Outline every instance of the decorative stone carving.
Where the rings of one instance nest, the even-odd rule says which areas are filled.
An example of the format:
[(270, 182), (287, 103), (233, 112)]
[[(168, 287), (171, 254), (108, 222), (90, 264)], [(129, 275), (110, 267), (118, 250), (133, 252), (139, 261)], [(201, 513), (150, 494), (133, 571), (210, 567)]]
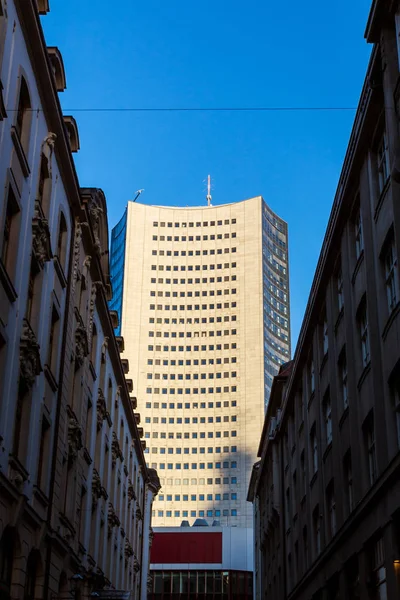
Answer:
[(147, 577), (147, 592), (150, 593), (152, 592), (153, 586), (153, 578), (151, 574), (149, 573)]
[(103, 495), (103, 491), (104, 489), (102, 486), (99, 474), (97, 470), (93, 468), (92, 487), (92, 510), (93, 510), (97, 507), (98, 501)]
[(124, 539), (126, 534), (124, 529), (122, 526), (120, 530), (121, 531), (121, 535)]
[(120, 521), (117, 515), (111, 502), (110, 502), (108, 506), (108, 532), (111, 536), (112, 528), (117, 526), (118, 528), (120, 525)]
[(79, 452), (83, 446), (82, 439), (82, 431), (80, 426), (75, 416), (70, 414), (68, 425), (68, 455), (70, 461), (74, 461), (78, 455)]
[[(89, 307), (88, 332), (89, 344), (90, 348), (92, 346), (93, 324), (94, 320), (94, 316), (96, 300), (97, 291), (99, 282), (93, 282), (91, 288)], [(91, 261), (91, 257), (87, 256), (85, 260), (90, 259)]]
[(89, 213), (93, 231), (94, 237), (95, 248), (97, 253), (101, 255), (101, 245), (99, 235), (100, 217), (103, 213), (103, 209), (100, 207), (92, 196), (89, 205)]
[(22, 392), (30, 390), (34, 384), (36, 378), (42, 370), (40, 355), (40, 346), (37, 342), (36, 337), (30, 325), (25, 318), (22, 325), (22, 332), (20, 342), (20, 388)]
[(99, 386), (98, 390), (97, 409), (97, 428), (98, 432), (101, 429), (103, 421), (106, 419), (107, 415), (107, 410), (106, 401), (102, 390)]
[(134, 557), (134, 572), (137, 573), (140, 571), (140, 564), (135, 554)]
[(124, 473), (127, 477), (128, 473), (128, 468), (126, 464), (124, 464)]
[(141, 510), (139, 506), (137, 506), (135, 514), (136, 517), (139, 521), (142, 520), (142, 514)]
[(120, 399), (122, 386), (120, 385), (117, 386), (117, 387), (115, 399), (115, 408), (118, 408)]
[(149, 547), (151, 548), (153, 542), (154, 536), (154, 532), (152, 528), (150, 526), (149, 531)]
[(89, 354), (87, 333), (85, 326), (84, 328), (83, 322), (79, 322), (75, 331), (75, 360), (77, 367), (83, 366), (84, 358)]
[(52, 257), (52, 254), (50, 238), (50, 232), (47, 219), (45, 218), (42, 207), (39, 201), (35, 200), (35, 209), (32, 221), (32, 232), (33, 236), (32, 243), (33, 251), (40, 268), (43, 268), (45, 262), (49, 261)]
[(104, 362), (105, 362), (106, 358), (106, 354), (108, 346), (109, 339), (107, 335), (104, 339), (101, 349), (101, 361)]
[(115, 467), (117, 459), (118, 458), (120, 458), (122, 462), (124, 459), (119, 443), (115, 430), (112, 435), (112, 466)]
[(136, 495), (134, 489), (134, 487), (130, 479), (128, 481), (128, 491), (127, 489), (128, 497), (129, 501), (136, 500)]
[(134, 555), (133, 547), (132, 546), (128, 539), (126, 537), (125, 541), (125, 545), (124, 549), (125, 557), (128, 559), (132, 556)]

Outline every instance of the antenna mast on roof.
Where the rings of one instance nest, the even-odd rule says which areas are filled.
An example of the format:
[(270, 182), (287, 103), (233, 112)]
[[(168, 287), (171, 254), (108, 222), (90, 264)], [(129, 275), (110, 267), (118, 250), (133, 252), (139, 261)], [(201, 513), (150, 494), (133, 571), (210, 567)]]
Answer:
[(134, 203), (140, 195), (144, 192), (144, 189), (140, 189), (135, 192), (135, 196), (133, 200)]
[(207, 195), (206, 197), (208, 206), (211, 206), (211, 202), (212, 198), (211, 193), (211, 177), (212, 176), (208, 175), (207, 184)]

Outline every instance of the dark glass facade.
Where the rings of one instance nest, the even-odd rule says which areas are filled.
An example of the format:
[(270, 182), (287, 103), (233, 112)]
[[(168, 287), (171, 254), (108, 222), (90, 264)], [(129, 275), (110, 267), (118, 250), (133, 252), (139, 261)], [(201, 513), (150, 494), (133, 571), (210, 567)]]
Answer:
[(115, 332), (117, 336), (121, 335), (122, 305), (123, 301), (124, 273), (125, 259), (126, 236), (127, 218), (127, 210), (126, 208), (124, 214), (116, 226), (112, 229), (111, 238), (110, 270), (113, 295), (112, 299), (109, 303), (110, 310), (115, 310), (118, 314), (119, 324)]
[(263, 263), (263, 279), (264, 365), (264, 395), (266, 406), (269, 399), (273, 378), (278, 372), (280, 366), (290, 360), (290, 324), (289, 291), (288, 244), (288, 237), (287, 224), (274, 213), (270, 209), (263, 200), (262, 205), (262, 241)]
[(186, 570), (184, 571), (152, 571), (152, 590), (148, 595), (148, 600), (176, 600), (191, 599), (212, 600), (216, 599), (223, 600), (253, 600), (253, 573), (245, 571), (222, 571), (214, 570), (204, 571)]

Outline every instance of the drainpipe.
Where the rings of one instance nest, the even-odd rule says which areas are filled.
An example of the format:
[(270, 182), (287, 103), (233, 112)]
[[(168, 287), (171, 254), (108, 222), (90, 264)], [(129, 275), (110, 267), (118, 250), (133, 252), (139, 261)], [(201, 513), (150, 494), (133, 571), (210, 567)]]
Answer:
[[(61, 411), (65, 364), (65, 355), (68, 325), (69, 323), (69, 311), (71, 300), (72, 275), (74, 252), (75, 243), (76, 225), (74, 218), (73, 222), (69, 258), (69, 271), (70, 275), (67, 282), (62, 344), (61, 349), (61, 360), (59, 380), (60, 383), (57, 396), (57, 403), (54, 433), (52, 457), (50, 482), (49, 503), (47, 518), (47, 524), (48, 532), (52, 534), (51, 522), (53, 514), (53, 498), (54, 494), (58, 436)], [(44, 598), (49, 598), (49, 590), (50, 568), (53, 539), (49, 537), (46, 556), (46, 565), (44, 583)]]

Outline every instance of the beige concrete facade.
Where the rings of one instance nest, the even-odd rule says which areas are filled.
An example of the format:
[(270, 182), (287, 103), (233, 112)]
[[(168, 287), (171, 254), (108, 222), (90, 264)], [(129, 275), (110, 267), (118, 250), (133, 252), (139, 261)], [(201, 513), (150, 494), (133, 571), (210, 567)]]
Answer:
[[(158, 470), (163, 488), (154, 506), (153, 521), (157, 526), (177, 526), (182, 520), (203, 517), (211, 524), (215, 519), (224, 525), (247, 526), (252, 523), (251, 507), (246, 503), (246, 492), (264, 417), (265, 388), (271, 373), (276, 373), (279, 364), (288, 360), (290, 350), (287, 269), (287, 227), (266, 205), (261, 196), (244, 201), (215, 207), (175, 208), (151, 206), (129, 202), (127, 211), (126, 242), (121, 323), (125, 344), (124, 356), (129, 360), (129, 370), (145, 430), (147, 463)], [(265, 278), (271, 288), (262, 285), (266, 267), (263, 263), (263, 237), (268, 233), (268, 242), (279, 241), (284, 250), (272, 257), (264, 239), (264, 260), (270, 258), (271, 272), (282, 284), (273, 288), (272, 278)], [(268, 347), (274, 356), (272, 361), (264, 351), (264, 341), (268, 322), (272, 342)], [(267, 291), (274, 298), (270, 305), (264, 301)]]

